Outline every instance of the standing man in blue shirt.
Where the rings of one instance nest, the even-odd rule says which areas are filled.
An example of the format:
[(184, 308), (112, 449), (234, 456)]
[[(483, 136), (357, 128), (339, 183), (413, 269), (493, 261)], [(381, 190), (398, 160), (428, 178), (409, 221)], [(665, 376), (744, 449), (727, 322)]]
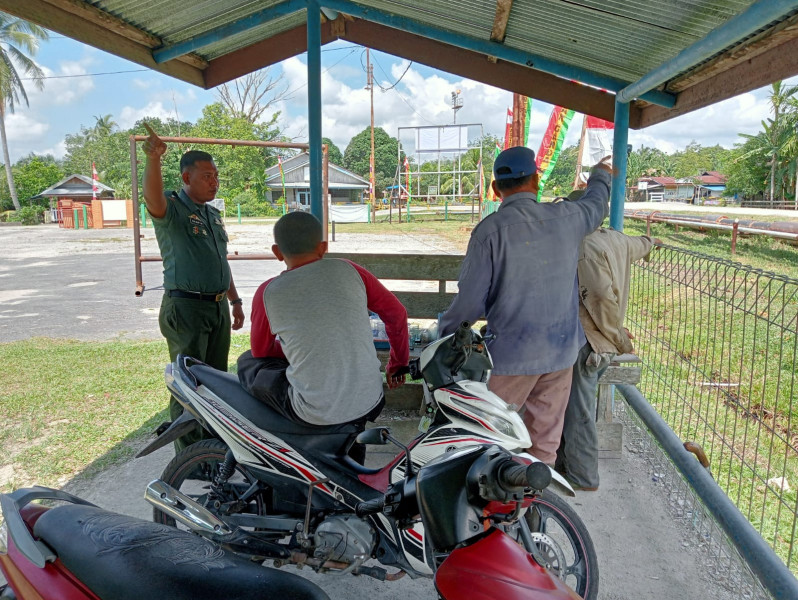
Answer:
[(459, 277), (459, 293), (441, 320), (441, 335), (452, 333), (460, 322), (487, 318), (488, 344), (495, 366), (489, 381), (489, 388), (521, 413), (533, 443), (530, 453), (547, 464), (554, 465), (563, 427), (563, 418), (571, 386), (572, 368), (585, 339), (578, 312), (577, 262), (582, 239), (597, 228), (607, 215), (611, 173), (608, 157), (593, 168), (584, 196), (577, 202), (537, 203), (538, 177), (534, 151), (524, 147), (513, 147), (502, 152), (495, 160), (493, 190), (503, 199), (500, 209), (479, 223), (473, 230)]

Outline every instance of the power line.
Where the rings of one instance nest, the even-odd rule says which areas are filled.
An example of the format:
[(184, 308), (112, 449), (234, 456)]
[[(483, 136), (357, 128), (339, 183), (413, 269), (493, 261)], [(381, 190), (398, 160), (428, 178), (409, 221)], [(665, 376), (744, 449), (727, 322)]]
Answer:
[(53, 79), (72, 78), (85, 77), (109, 75), (150, 71), (150, 69), (143, 68), (143, 69), (124, 70), (108, 72), (91, 73), (68, 75), (64, 75), (46, 76), (39, 78), (34, 77), (20, 78), (20, 80), (27, 81), (34, 80)]
[[(408, 71), (410, 67), (409, 64), (405, 71), (399, 79), (392, 86), (388, 88), (383, 90), (384, 91), (391, 90), (398, 95), (401, 100), (417, 115), (425, 121), (430, 124), (435, 124), (434, 122), (429, 120), (423, 115), (412, 105), (410, 103), (396, 88), (397, 83), (398, 84)], [(387, 79), (388, 75), (387, 74), (380, 64), (376, 60), (374, 61), (386, 77)], [(379, 87), (383, 89), (382, 86)], [(410, 64), (412, 65), (412, 61)]]

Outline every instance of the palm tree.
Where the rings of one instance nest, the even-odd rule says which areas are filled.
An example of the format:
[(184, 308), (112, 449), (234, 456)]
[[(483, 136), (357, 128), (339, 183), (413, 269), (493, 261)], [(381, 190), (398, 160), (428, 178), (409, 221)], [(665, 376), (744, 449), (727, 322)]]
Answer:
[(5, 119), (6, 111), (13, 113), (16, 105), (22, 100), (28, 106), (28, 99), (19, 70), (28, 78), (32, 78), (37, 89), (43, 89), (43, 72), (29, 56), (36, 53), (39, 41), (48, 39), (48, 33), (39, 26), (0, 12), (0, 133), (8, 185), (15, 209), (21, 210), (12, 173), (5, 127)]
[[(778, 159), (781, 148), (784, 144), (785, 123), (783, 117), (784, 109), (789, 106), (791, 100), (798, 90), (798, 86), (783, 86), (783, 81), (778, 81), (772, 84), (769, 98), (774, 115), (774, 119), (770, 120), (771, 127), (765, 129), (769, 135), (769, 139), (772, 151), (771, 157), (770, 186), (770, 203), (773, 204), (775, 197), (775, 183)], [(782, 189), (782, 198), (785, 192)]]
[(87, 132), (87, 137), (93, 141), (98, 140), (111, 134), (119, 126), (113, 119), (112, 114), (105, 114), (107, 115), (94, 116), (96, 122), (93, 128)]

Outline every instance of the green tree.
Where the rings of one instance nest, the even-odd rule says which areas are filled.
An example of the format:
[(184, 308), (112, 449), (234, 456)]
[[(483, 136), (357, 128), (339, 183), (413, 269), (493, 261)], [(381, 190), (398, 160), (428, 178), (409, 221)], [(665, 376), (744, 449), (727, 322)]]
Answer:
[[(266, 147), (254, 147), (213, 145), (196, 147), (212, 154), (219, 170), (220, 178), (220, 188), (222, 196), (231, 199), (248, 190), (257, 188), (263, 180), (262, 174), (266, 167), (268, 158), (273, 154), (273, 150)], [(254, 123), (243, 117), (233, 115), (222, 102), (217, 102), (204, 107), (202, 115), (192, 129), (190, 135), (194, 137), (270, 141), (279, 136), (279, 130), (276, 124), (277, 114), (267, 123)]]
[[(374, 131), (375, 149), (375, 192), (378, 198), (384, 189), (393, 184), (396, 174), (400, 171), (399, 166), (404, 159), (404, 153), (399, 154), (399, 143), (397, 139), (392, 137), (381, 128), (377, 127)], [(371, 143), (370, 126), (366, 128), (351, 139), (343, 155), (343, 167), (367, 179), (369, 175), (369, 163)]]
[[(43, 156), (31, 154), (17, 161), (12, 170), (19, 198), (23, 201), (29, 200), (60, 180), (65, 176), (61, 167), (51, 155)], [(6, 186), (1, 201), (4, 208), (12, 203)], [(35, 204), (42, 207), (48, 206), (48, 199), (41, 199), (35, 202), (30, 202), (31, 205)]]
[(559, 157), (545, 186), (545, 192), (546, 196), (565, 196), (574, 189), (578, 151), (578, 146), (573, 145), (562, 149)]
[(322, 144), (327, 144), (328, 148), (328, 160), (329, 162), (337, 165), (342, 166), (343, 156), (339, 148), (334, 144), (330, 138), (324, 137), (322, 139)]
[(0, 136), (2, 143), (7, 183), (14, 207), (19, 210), (20, 206), (14, 181), (10, 159), (5, 124), (6, 111), (13, 113), (16, 105), (22, 100), (28, 106), (28, 100), (22, 78), (18, 71), (18, 66), (26, 77), (33, 78), (34, 87), (44, 89), (43, 72), (30, 57), (37, 52), (39, 41), (48, 39), (48, 33), (39, 26), (0, 12)]

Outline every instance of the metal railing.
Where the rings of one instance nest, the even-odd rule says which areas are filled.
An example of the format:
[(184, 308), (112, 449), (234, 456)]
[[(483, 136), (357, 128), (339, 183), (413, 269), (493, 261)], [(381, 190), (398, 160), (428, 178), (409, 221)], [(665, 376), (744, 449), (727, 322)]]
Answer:
[(636, 335), (637, 352), (645, 360), (639, 389), (681, 440), (699, 443), (708, 455), (712, 477), (790, 570), (798, 573), (798, 405), (795, 400), (798, 363), (798, 281), (731, 262), (666, 246), (654, 251), (649, 262), (640, 262), (634, 266), (627, 320)]

